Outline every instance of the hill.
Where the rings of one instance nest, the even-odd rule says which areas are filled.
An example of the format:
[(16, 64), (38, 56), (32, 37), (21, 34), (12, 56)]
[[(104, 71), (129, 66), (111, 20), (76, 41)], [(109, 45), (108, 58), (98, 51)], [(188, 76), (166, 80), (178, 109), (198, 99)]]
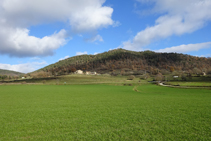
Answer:
[(13, 76), (17, 76), (22, 75), (24, 74), (19, 72), (7, 70), (0, 69), (0, 75), (4, 75)]
[(197, 74), (201, 74), (204, 72), (208, 73), (211, 72), (211, 58), (200, 57), (192, 56), (184, 54), (172, 53), (158, 53), (150, 51), (138, 52), (121, 49), (113, 50), (99, 54), (95, 55), (83, 55), (71, 57), (45, 67), (37, 71), (51, 72), (54, 75), (58, 75), (67, 74), (73, 72), (77, 70), (90, 71), (95, 71), (99, 73), (109, 73), (114, 75), (117, 74), (142, 74), (146, 72), (152, 74), (156, 74), (159, 72), (163, 73), (168, 73), (177, 71), (178, 72), (184, 72), (192, 74), (193, 73)]

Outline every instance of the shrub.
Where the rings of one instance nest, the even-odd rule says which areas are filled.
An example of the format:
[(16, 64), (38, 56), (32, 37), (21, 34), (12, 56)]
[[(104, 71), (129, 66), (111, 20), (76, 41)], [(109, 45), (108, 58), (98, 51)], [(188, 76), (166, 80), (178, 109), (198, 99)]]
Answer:
[(182, 74), (181, 79), (182, 77), (182, 80), (186, 81), (187, 79), (185, 75), (186, 74)]
[(130, 80), (132, 80), (136, 77), (134, 75), (130, 75), (127, 79)]
[(24, 82), (21, 82), (21, 84), (27, 84), (26, 81), (22, 81)]
[(143, 75), (143, 79), (147, 80), (147, 79), (151, 76), (147, 73)]
[(44, 85), (46, 82), (46, 80), (41, 81), (43, 82)]
[(101, 75), (103, 76), (110, 77), (111, 75), (107, 73), (103, 74)]

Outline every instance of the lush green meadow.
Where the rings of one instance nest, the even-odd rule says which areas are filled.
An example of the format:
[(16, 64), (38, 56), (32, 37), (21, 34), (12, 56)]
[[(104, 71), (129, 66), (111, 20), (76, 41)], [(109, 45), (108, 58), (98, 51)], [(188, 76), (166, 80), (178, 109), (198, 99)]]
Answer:
[(170, 88), (147, 84), (143, 84), (136, 88), (139, 92), (133, 91), (134, 86), (91, 85), (0, 85), (0, 140), (87, 140), (175, 140), (211, 140), (211, 91), (200, 89), (186, 89)]
[(211, 89), (211, 82), (210, 81), (206, 82), (200, 81), (202, 82), (191, 82), (180, 81), (176, 82), (171, 82), (165, 83), (171, 85), (175, 85), (189, 87), (210, 87)]
[[(69, 75), (66, 75), (58, 76), (50, 78), (45, 78), (31, 79), (22, 79), (15, 81), (11, 81), (8, 83), (2, 83), (2, 85), (11, 85), (11, 83), (14, 84), (34, 84), (57, 85), (71, 85), (80, 84), (78, 85), (85, 84), (107, 84), (116, 85), (133, 84), (142, 83), (147, 83), (147, 81), (143, 80), (138, 79), (140, 78), (135, 78), (131, 81), (132, 80), (127, 80), (128, 76), (119, 76), (101, 75), (80, 75), (73, 74)], [(0, 84), (1, 86), (1, 81)]]

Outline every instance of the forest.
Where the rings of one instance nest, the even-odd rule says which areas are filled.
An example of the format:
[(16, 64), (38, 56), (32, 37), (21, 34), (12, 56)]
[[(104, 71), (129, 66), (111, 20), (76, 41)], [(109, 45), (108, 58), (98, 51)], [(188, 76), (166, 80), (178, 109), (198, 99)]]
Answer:
[(119, 75), (117, 74), (125, 75), (129, 75), (131, 74), (136, 75), (140, 75), (145, 73), (149, 73), (151, 75), (155, 75), (159, 73), (165, 75), (171, 73), (175, 73), (175, 75), (187, 74), (188, 75), (211, 75), (211, 58), (191, 56), (190, 55), (174, 53), (158, 53), (151, 51), (146, 51), (140, 52), (130, 51), (122, 49), (117, 49), (95, 55), (84, 55), (72, 57), (66, 59), (50, 65), (46, 67), (32, 73), (33, 74), (39, 72), (43, 72), (50, 73), (53, 75), (61, 75), (73, 73), (77, 70), (83, 70), (84, 72), (89, 71), (95, 71), (99, 74), (103, 74), (108, 73), (112, 75)]

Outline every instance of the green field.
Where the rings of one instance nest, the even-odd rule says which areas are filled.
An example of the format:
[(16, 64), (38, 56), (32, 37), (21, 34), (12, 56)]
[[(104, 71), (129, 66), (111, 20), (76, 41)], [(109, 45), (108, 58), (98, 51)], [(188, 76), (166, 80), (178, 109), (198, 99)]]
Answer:
[(176, 82), (169, 82), (165, 83), (168, 85), (172, 85), (175, 86), (173, 85), (188, 87), (211, 87), (211, 82), (183, 82), (185, 81), (181, 82), (183, 81), (180, 81)]
[(72, 85), (79, 84), (77, 85), (86, 84), (100, 84), (119, 85), (127, 85), (132, 84), (132, 85), (148, 83), (144, 80), (140, 80), (139, 78), (136, 78), (132, 80), (127, 80), (128, 76), (116, 76), (98, 75), (78, 75), (72, 74), (70, 75), (66, 75), (49, 78), (27, 79), (22, 79), (15, 81), (11, 81), (8, 83), (0, 83), (0, 85), (11, 85), (11, 83), (14, 84), (34, 84), (43, 85), (41, 84), (48, 85)]
[(138, 92), (133, 91), (133, 86), (92, 85), (0, 85), (0, 140), (89, 140), (151, 140), (211, 140), (211, 91), (200, 89), (181, 89), (164, 87), (147, 84), (143, 84), (137, 87)]

